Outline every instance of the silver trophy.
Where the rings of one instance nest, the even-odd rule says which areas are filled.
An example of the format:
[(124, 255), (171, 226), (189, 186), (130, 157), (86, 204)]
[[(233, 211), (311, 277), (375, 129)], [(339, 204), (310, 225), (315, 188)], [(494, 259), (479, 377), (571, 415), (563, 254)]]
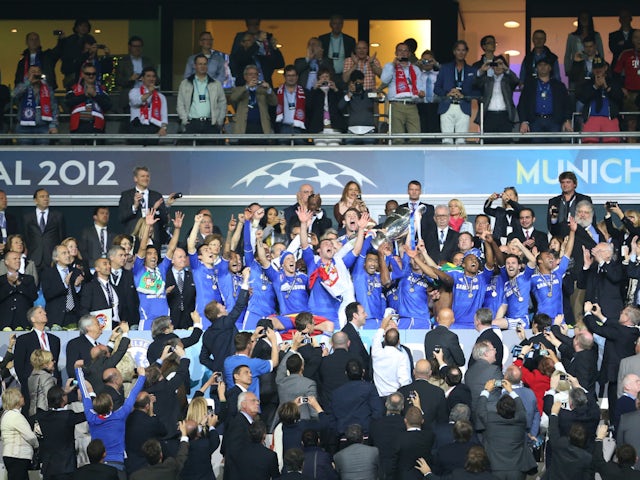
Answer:
[(382, 228), (376, 230), (376, 235), (370, 244), (377, 250), (383, 243), (388, 242), (392, 243), (397, 240), (405, 236), (409, 232), (411, 219), (417, 222), (416, 229), (420, 229), (420, 219), (426, 210), (426, 206), (421, 204), (413, 211), (408, 207), (399, 207), (386, 218)]

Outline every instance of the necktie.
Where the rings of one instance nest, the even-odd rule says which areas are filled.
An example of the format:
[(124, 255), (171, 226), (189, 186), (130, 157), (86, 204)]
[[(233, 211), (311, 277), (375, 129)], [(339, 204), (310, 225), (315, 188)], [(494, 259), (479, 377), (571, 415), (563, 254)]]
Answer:
[(530, 239), (530, 235), (529, 230), (525, 230), (525, 236), (526, 240), (529, 240)]
[(433, 83), (430, 75), (427, 75), (426, 88), (427, 100), (428, 104), (433, 102)]
[(440, 230), (440, 238), (439, 240), (441, 245), (443, 245), (445, 241), (445, 234), (444, 230)]
[(46, 350), (48, 346), (47, 344), (47, 340), (46, 333), (43, 331), (41, 334), (41, 343), (44, 349)]
[(594, 236), (591, 230), (591, 228), (587, 227), (585, 229), (591, 238), (594, 239)]
[[(73, 287), (70, 280), (67, 290), (65, 305), (65, 309), (68, 313), (69, 312), (73, 310), (75, 306), (75, 301), (73, 297), (73, 293), (72, 289)], [(65, 268), (63, 271), (65, 277), (65, 279), (69, 272), (68, 268)]]
[(182, 296), (184, 284), (184, 271), (180, 271), (179, 273), (178, 271), (177, 284), (178, 288), (181, 295), (180, 296), (180, 311), (184, 311), (184, 305)]
[(111, 307), (113, 307), (114, 301), (113, 295), (111, 289), (111, 287), (107, 281), (104, 285), (106, 292), (110, 308)]
[(146, 203), (144, 198), (144, 194), (141, 192), (137, 192), (140, 193), (143, 195), (140, 201), (140, 207), (141, 213), (144, 217), (146, 214)]
[(100, 240), (102, 247), (102, 251), (103, 253), (107, 251), (106, 238), (106, 228), (101, 228), (100, 235)]
[(113, 284), (117, 286), (119, 281), (119, 272), (112, 272), (111, 275), (111, 277)]
[(45, 212), (43, 211), (42, 210), (39, 223), (39, 227), (41, 231), (43, 234), (46, 228), (45, 216)]

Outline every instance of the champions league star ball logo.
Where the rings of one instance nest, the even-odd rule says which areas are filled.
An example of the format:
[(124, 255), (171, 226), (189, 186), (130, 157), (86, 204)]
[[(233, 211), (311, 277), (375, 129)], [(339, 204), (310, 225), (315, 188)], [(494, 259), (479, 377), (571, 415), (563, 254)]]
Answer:
[(149, 363), (147, 357), (147, 351), (149, 346), (151, 342), (147, 340), (143, 339), (131, 339), (129, 348), (128, 349), (128, 353), (132, 356), (137, 367), (143, 367), (145, 368), (149, 366)]
[(232, 188), (242, 185), (249, 186), (257, 179), (261, 177), (267, 177), (268, 181), (264, 186), (265, 189), (281, 186), (288, 189), (290, 184), (298, 182), (313, 182), (318, 183), (320, 187), (332, 186), (343, 188), (346, 181), (353, 179), (361, 185), (368, 184), (377, 188), (374, 182), (359, 172), (349, 167), (327, 160), (307, 158), (296, 158), (272, 163), (257, 169), (246, 175), (235, 183)]

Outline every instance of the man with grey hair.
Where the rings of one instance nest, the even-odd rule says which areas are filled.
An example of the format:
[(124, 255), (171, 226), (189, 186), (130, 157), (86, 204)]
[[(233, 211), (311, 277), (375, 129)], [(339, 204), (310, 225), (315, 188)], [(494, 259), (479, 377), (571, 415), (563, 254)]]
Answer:
[[(475, 342), (489, 341), (496, 351), (496, 354), (493, 363), (500, 368), (502, 367), (503, 355), (503, 345), (501, 339), (492, 327), (493, 315), (492, 311), (487, 308), (479, 308), (474, 315), (474, 324), (475, 328), (480, 334)], [(475, 362), (475, 358), (472, 356), (469, 360), (468, 366), (471, 367)]]
[(422, 408), (424, 420), (426, 425), (430, 425), (434, 422), (442, 422), (447, 420), (447, 410), (445, 397), (442, 389), (430, 383), (429, 380), (432, 374), (432, 370), (430, 362), (425, 359), (421, 359), (416, 362), (413, 372), (415, 379), (413, 382), (400, 388), (399, 392), (404, 395), (405, 399), (404, 412), (413, 405), (413, 399), (417, 393), (420, 400), (420, 407)]
[(75, 372), (74, 365), (77, 360), (81, 360), (85, 363), (89, 362), (91, 358), (91, 349), (99, 344), (98, 340), (102, 333), (102, 330), (96, 317), (89, 314), (81, 317), (78, 323), (79, 336), (69, 341), (66, 346), (66, 371), (69, 378), (75, 378)]
[(127, 260), (127, 255), (124, 249), (120, 246), (113, 246), (109, 250), (107, 255), (111, 265), (111, 270), (110, 281), (117, 293), (119, 300), (119, 318), (127, 322), (131, 325), (138, 325), (139, 321), (139, 298), (135, 288), (133, 275), (131, 270), (125, 269), (124, 266)]
[(346, 429), (345, 434), (348, 446), (335, 454), (334, 458), (336, 469), (340, 476), (341, 480), (375, 479), (380, 477), (381, 466), (378, 448), (363, 444), (363, 431), (361, 426), (357, 424), (351, 424)]
[(61, 327), (66, 327), (70, 325), (77, 325), (81, 310), (79, 294), (84, 280), (84, 275), (82, 271), (73, 267), (69, 250), (66, 245), (57, 245), (54, 249), (52, 255), (53, 265), (44, 269), (40, 278), (43, 294), (46, 301), (45, 309), (48, 317), (49, 325), (59, 330), (56, 326)]
[(626, 282), (626, 278), (621, 261), (614, 255), (614, 244), (605, 242), (600, 242), (590, 250), (583, 249), (584, 266), (578, 279), (578, 286), (585, 289), (585, 300), (599, 304), (605, 316), (609, 318), (617, 318), (624, 305), (623, 288)]
[(183, 348), (187, 348), (197, 344), (203, 332), (202, 327), (202, 320), (196, 310), (190, 313), (193, 321), (193, 329), (190, 336), (182, 338), (177, 336), (174, 332), (174, 328), (171, 317), (167, 316), (162, 316), (155, 318), (152, 324), (151, 330), (153, 341), (149, 346), (147, 350), (147, 358), (150, 364), (156, 361), (161, 355), (165, 345), (169, 344), (170, 341), (176, 339), (182, 342)]
[(240, 393), (238, 397), (237, 405), (239, 413), (228, 422), (223, 439), (221, 451), (225, 458), (224, 478), (238, 478), (236, 472), (239, 470), (236, 459), (243, 447), (251, 442), (249, 434), (249, 426), (257, 419), (260, 409), (260, 402), (254, 393), (248, 391)]
[(398, 437), (405, 429), (402, 413), (405, 402), (405, 398), (403, 394), (399, 392), (395, 392), (388, 396), (385, 401), (386, 414), (382, 417), (371, 421), (369, 429), (369, 442), (372, 446), (377, 447), (380, 453), (380, 457), (381, 469), (386, 476), (383, 478), (392, 478), (391, 475), (393, 463), (393, 448)]
[(236, 112), (234, 131), (235, 134), (269, 134), (273, 133), (269, 112), (269, 107), (275, 107), (278, 101), (277, 97), (270, 84), (263, 79), (260, 79), (260, 73), (257, 65), (246, 65), (243, 74), (246, 85), (235, 87), (232, 89), (229, 99)]
[(458, 240), (459, 233), (449, 227), (449, 209), (447, 205), (441, 204), (435, 207), (434, 212), (435, 228), (431, 227), (421, 233), (427, 250), (432, 259), (438, 264), (449, 261), (457, 250)]
[(495, 364), (496, 356), (496, 349), (489, 341), (485, 340), (476, 343), (473, 348), (472, 352), (472, 356), (475, 361), (467, 370), (464, 377), (464, 382), (469, 388), (471, 393), (472, 409), (475, 413), (476, 406), (478, 402), (480, 394), (483, 390), (487, 381), (491, 379), (495, 379), (499, 380), (503, 378), (502, 370)]

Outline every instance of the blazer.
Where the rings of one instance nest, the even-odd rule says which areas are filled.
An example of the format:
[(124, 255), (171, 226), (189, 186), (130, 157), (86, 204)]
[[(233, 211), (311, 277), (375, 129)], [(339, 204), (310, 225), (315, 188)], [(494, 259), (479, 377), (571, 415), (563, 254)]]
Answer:
[(617, 383), (618, 387), (617, 394), (618, 397), (622, 395), (623, 391), (623, 380), (626, 375), (630, 373), (635, 373), (640, 371), (640, 354), (636, 354), (622, 359), (619, 366)]
[[(6, 236), (20, 233), (18, 222), (16, 218), (13, 214), (9, 213), (5, 209), (4, 213), (6, 222)], [(0, 251), (0, 257), (4, 256), (4, 251)]]
[(415, 468), (417, 459), (422, 457), (429, 463), (433, 463), (431, 455), (431, 452), (434, 441), (434, 436), (431, 430), (425, 422), (421, 431), (405, 431), (400, 434), (395, 443), (393, 450), (392, 470), (393, 474), (393, 478), (403, 480), (412, 480), (420, 477)]
[(341, 331), (348, 335), (350, 343), (348, 352), (360, 360), (362, 368), (365, 370), (365, 379), (371, 379), (370, 357), (358, 332), (351, 322), (347, 322)]
[(181, 480), (215, 480), (215, 476), (212, 467), (211, 456), (217, 449), (220, 444), (220, 437), (215, 428), (201, 431), (202, 436), (189, 442), (189, 455), (181, 473)]
[(125, 432), (125, 446), (127, 454), (125, 461), (126, 470), (129, 475), (138, 470), (146, 466), (147, 462), (142, 451), (142, 446), (146, 440), (154, 439), (161, 440), (167, 433), (166, 427), (160, 422), (157, 416), (150, 416), (145, 412), (140, 410), (134, 409), (127, 418)]
[(83, 412), (77, 413), (71, 410), (41, 410), (36, 413), (36, 417), (43, 435), (40, 441), (40, 450), (43, 462), (42, 471), (45, 475), (71, 474), (77, 469), (77, 463), (75, 449), (75, 425), (87, 421)]
[(118, 470), (114, 467), (103, 463), (97, 463), (95, 464), (87, 464), (77, 470), (73, 473), (73, 480), (119, 480)]
[(0, 421), (0, 428), (3, 446), (3, 456), (6, 457), (31, 460), (35, 448), (38, 448), (39, 443), (37, 438), (26, 418), (17, 410), (8, 410), (4, 412)]
[(176, 480), (188, 456), (189, 442), (185, 442), (181, 442), (176, 456), (174, 457), (169, 457), (157, 464), (144, 467), (131, 475), (129, 480), (145, 480), (149, 479), (160, 480)]
[(47, 221), (44, 232), (40, 232), (39, 219), (34, 210), (24, 216), (23, 224), (24, 226), (24, 233), (29, 259), (33, 260), (38, 270), (39, 270), (51, 264), (53, 250), (66, 236), (65, 222), (62, 213), (58, 211), (49, 209)]
[[(225, 479), (236, 480), (250, 479), (255, 480), (267, 480), (279, 478), (278, 458), (276, 452), (272, 451), (261, 444), (253, 443), (248, 443), (238, 451), (234, 450), (231, 454), (227, 453), (225, 457)], [(230, 458), (234, 465), (233, 473), (227, 477), (226, 461)]]
[[(294, 64), (295, 69), (299, 76), (298, 81), (299, 85), (306, 89), (310, 70), (310, 64), (306, 57), (302, 57), (295, 59)], [(318, 69), (323, 68), (327, 68), (331, 72), (331, 76), (335, 78), (335, 72), (333, 66), (333, 62), (327, 58), (323, 58), (318, 61)]]
[(32, 372), (28, 379), (28, 387), (30, 396), (29, 407), (29, 418), (36, 414), (37, 409), (44, 410), (48, 410), (48, 405), (47, 394), (49, 389), (56, 385), (56, 379), (52, 374), (44, 370), (37, 370)]
[(370, 479), (375, 479), (379, 477), (380, 473), (380, 467), (379, 452), (377, 448), (365, 445), (360, 443), (350, 445), (335, 454), (334, 461), (336, 468), (341, 480), (353, 480), (365, 478)]
[[(41, 348), (40, 341), (37, 336), (35, 331), (28, 332), (18, 336), (16, 342), (14, 350), (14, 364), (16, 373), (20, 382), (23, 387), (23, 394), (27, 389), (27, 380), (32, 371), (32, 366), (30, 362), (30, 357), (32, 352)], [(60, 339), (56, 336), (49, 332), (45, 332), (48, 344), (54, 360), (57, 365), (60, 353)], [(59, 373), (56, 368), (54, 372), (60, 383)], [(28, 395), (24, 397), (27, 399)]]
[[(438, 115), (445, 113), (449, 108), (452, 101), (446, 96), (450, 90), (456, 87), (456, 75), (457, 71), (455, 61), (441, 65), (434, 88), (434, 94), (441, 98), (438, 108)], [(465, 97), (478, 96), (480, 92), (474, 88), (474, 82), (476, 78), (477, 69), (472, 66), (465, 63), (463, 71), (463, 75), (462, 92)], [(459, 106), (466, 115), (471, 115), (471, 106), (470, 99), (466, 98), (459, 101)]]
[(620, 260), (613, 260), (604, 264), (600, 268), (594, 261), (588, 270), (581, 269), (578, 273), (578, 288), (583, 288), (586, 290), (585, 301), (599, 304), (605, 317), (610, 318), (618, 318), (624, 306), (625, 300), (623, 292), (627, 283), (627, 279)]
[[(120, 222), (123, 226), (124, 233), (131, 234), (133, 231), (137, 222), (142, 216), (142, 209), (138, 208), (135, 214), (132, 210), (136, 188), (123, 191), (119, 200), (119, 205), (118, 209)], [(153, 225), (153, 242), (162, 244), (166, 238), (166, 231), (168, 212), (167, 204), (163, 202), (160, 206), (159, 210), (156, 214), (160, 220)], [(162, 194), (153, 190), (149, 190), (148, 195), (148, 203), (147, 208), (152, 208), (156, 201), (162, 199)]]
[(361, 380), (352, 380), (334, 390), (331, 403), (336, 423), (336, 429), (339, 434), (343, 434), (348, 426), (357, 422), (361, 426), (364, 432), (368, 432), (371, 420), (381, 418), (383, 414), (383, 406), (375, 386), (371, 383)]
[[(280, 404), (295, 400), (298, 396), (312, 396), (317, 397), (317, 391), (316, 382), (299, 374), (288, 374), (286, 366), (287, 359), (295, 353), (289, 350), (281, 360), (277, 368), (277, 374), (276, 379), (278, 395)], [(307, 404), (300, 405), (300, 418), (304, 421), (313, 417), (317, 417), (317, 413)]]
[[(355, 38), (348, 35), (342, 32), (342, 45), (345, 58), (348, 58), (355, 52), (356, 42)], [(319, 36), (318, 38), (321, 42), (324, 53), (324, 58), (330, 61), (333, 61), (329, 58), (330, 42), (332, 34), (328, 33)]]
[[(626, 443), (631, 445), (638, 451), (640, 448), (640, 410), (622, 415), (616, 435), (616, 439), (619, 445)], [(640, 460), (635, 463), (635, 468), (640, 468)]]
[[(95, 260), (102, 257), (106, 253), (103, 249), (98, 233), (94, 225), (86, 228), (82, 231), (79, 241), (79, 249), (88, 263), (89, 267), (93, 267)], [(109, 227), (104, 227), (107, 229), (106, 234), (107, 250), (110, 248), (116, 235)]]
[(494, 364), (488, 363), (485, 359), (480, 359), (469, 366), (464, 376), (464, 382), (469, 388), (471, 395), (471, 401), (472, 411), (476, 411), (477, 406), (480, 395), (486, 383), (490, 379), (503, 379), (502, 369)]
[[(572, 114), (567, 89), (563, 83), (553, 78), (549, 80), (553, 102), (552, 121), (560, 126), (564, 121), (570, 120)], [(525, 81), (518, 105), (519, 118), (521, 122), (533, 122), (536, 117), (536, 106), (538, 79), (529, 76)]]
[(85, 375), (85, 379), (90, 382), (97, 394), (101, 393), (105, 390), (105, 385), (102, 378), (105, 370), (109, 368), (115, 368), (125, 355), (130, 344), (130, 339), (127, 337), (122, 337), (116, 350), (112, 350), (109, 346), (110, 356), (102, 356), (92, 360), (85, 364), (83, 368)]
[[(536, 246), (539, 252), (548, 250), (549, 243), (548, 240), (548, 234), (545, 232), (539, 230), (535, 229), (531, 233), (531, 238), (533, 238)], [(507, 238), (509, 243), (514, 238), (519, 239), (523, 244), (526, 239), (523, 228), (519, 226), (513, 230), (513, 231)]]
[(369, 443), (373, 446), (378, 448), (381, 467), (382, 472), (386, 475), (384, 478), (392, 478), (393, 468), (393, 460), (394, 448), (400, 435), (401, 435), (407, 430), (402, 415), (398, 414), (386, 414), (385, 416), (371, 421), (369, 433)]
[(229, 59), (230, 68), (232, 74), (235, 78), (235, 84), (237, 88), (246, 85), (244, 78), (244, 69), (249, 65), (259, 65), (264, 79), (273, 88), (272, 80), (273, 70), (283, 68), (285, 64), (284, 58), (280, 49), (273, 48), (269, 55), (260, 55), (258, 51), (257, 43), (251, 46), (248, 51), (241, 45), (235, 46), (231, 52)]
[[(44, 268), (41, 275), (42, 292), (46, 301), (45, 309), (47, 314), (47, 323), (50, 325), (58, 324), (63, 325), (66, 311), (67, 293), (67, 288), (64, 284), (56, 266)], [(69, 282), (74, 302), (74, 307), (73, 312), (78, 312), (82, 311), (80, 297), (74, 286), (74, 283), (80, 271), (74, 269)]]
[[(483, 341), (489, 341), (493, 346), (496, 350), (496, 360), (493, 364), (502, 369), (503, 353), (503, 344), (501, 340), (491, 327), (483, 331), (478, 337), (476, 343)], [(476, 362), (474, 358), (470, 355), (469, 362), (469, 368)]]
[[(122, 90), (126, 92), (133, 88), (136, 80), (131, 80), (134, 70), (131, 55), (127, 54), (120, 58), (116, 71), (116, 85)], [(143, 69), (154, 66), (150, 58), (143, 56), (141, 57)]]
[[(169, 342), (170, 340), (180, 338), (174, 333), (170, 333), (166, 334), (162, 333), (154, 337), (152, 344), (151, 342), (147, 350), (147, 359), (150, 364), (156, 361), (161, 355), (164, 348)], [(180, 339), (185, 349), (197, 344), (202, 335), (202, 330), (199, 328), (194, 328), (189, 336), (181, 338)]]
[(445, 326), (438, 325), (434, 328), (426, 333), (424, 341), (424, 350), (427, 358), (433, 358), (433, 352), (436, 345), (442, 346), (444, 360), (447, 365), (452, 365), (463, 366), (465, 363), (465, 357), (459, 342), (458, 335)]
[[(513, 101), (513, 94), (514, 90), (519, 83), (519, 79), (512, 70), (508, 70), (504, 73), (500, 83), (500, 87), (503, 97), (509, 119), (512, 123), (518, 123), (518, 115), (517, 110)], [(495, 76), (489, 76), (484, 72), (474, 80), (474, 87), (478, 89), (482, 92), (482, 98), (485, 106), (484, 110), (485, 116), (493, 95), (493, 91), (495, 83)], [(478, 119), (475, 123), (479, 123)]]
[[(106, 295), (105, 290), (96, 275), (89, 283), (84, 284), (80, 293), (80, 298), (81, 310), (83, 315), (88, 314), (92, 311), (101, 310), (114, 307), (109, 302)], [(112, 284), (111, 289), (115, 290)]]
[(581, 478), (590, 478), (591, 471), (592, 455), (584, 449), (571, 444), (568, 436), (561, 436), (559, 430), (557, 415), (551, 415), (549, 419), (549, 445), (553, 451), (548, 467), (549, 471), (549, 478), (561, 480), (571, 480)]
[[(483, 210), (486, 215), (494, 218), (493, 233), (494, 240), (500, 243), (500, 237), (507, 237), (507, 227), (511, 227), (512, 231), (520, 227), (519, 218), (519, 213), (522, 208), (522, 205), (515, 201), (509, 200), (509, 204), (513, 210), (506, 210), (503, 206), (492, 207), (492, 200), (487, 199), (484, 204)], [(510, 220), (506, 217), (510, 214)]]
[(127, 321), (131, 324), (138, 324), (140, 319), (139, 315), (139, 298), (135, 288), (133, 275), (130, 270), (122, 269), (119, 281), (117, 285), (115, 285), (112, 280), (112, 284), (116, 290), (119, 300), (119, 318), (124, 321)]
[[(566, 218), (558, 218), (558, 222), (554, 224), (551, 222), (551, 218), (549, 214), (550, 210), (554, 207), (560, 211), (563, 199), (563, 194), (550, 198), (547, 207), (547, 231), (553, 236), (566, 237), (569, 233), (569, 226)], [(586, 200), (593, 204), (590, 196), (575, 192), (574, 197), (570, 204), (569, 213), (575, 217), (575, 211), (577, 203), (581, 201)], [(580, 257), (582, 257), (582, 252), (580, 249)], [(593, 225), (595, 226), (595, 214)]]
[(405, 403), (404, 407), (405, 411), (412, 405), (409, 401), (411, 391), (417, 392), (419, 396), (423, 412), (424, 425), (429, 426), (436, 422), (445, 422), (448, 418), (448, 411), (446, 406), (446, 402), (443, 390), (423, 379), (417, 379), (410, 384), (402, 387), (398, 390), (404, 395)]
[(0, 330), (6, 327), (16, 330), (16, 327), (28, 328), (29, 324), (27, 317), (27, 311), (33, 306), (34, 302), (38, 297), (37, 287), (33, 276), (19, 274), (19, 278), (20, 284), (15, 286), (9, 283), (6, 273), (0, 276)]
[[(314, 88), (306, 91), (306, 128), (309, 133), (318, 133), (324, 130), (323, 118), (325, 99), (325, 93), (319, 88)], [(346, 129), (346, 125), (344, 117), (338, 107), (339, 102), (342, 95), (339, 91), (336, 92), (330, 89), (327, 93), (327, 99), (331, 125), (332, 128), (341, 132)]]
[(472, 401), (471, 391), (468, 385), (464, 383), (460, 383), (453, 388), (446, 397), (448, 411), (450, 412), (451, 410), (456, 404), (461, 403), (467, 405), (471, 408), (473, 402)]
[(85, 335), (81, 333), (79, 336), (68, 341), (66, 345), (66, 370), (68, 378), (75, 378), (75, 369), (74, 365), (77, 360), (83, 360), (87, 364), (90, 362), (91, 358), (90, 352), (94, 345), (89, 341)]
[[(608, 45), (610, 50), (613, 54), (613, 56), (611, 64), (611, 68), (614, 68), (620, 55), (624, 50), (633, 48), (633, 45), (631, 41), (632, 36), (635, 29), (631, 28), (626, 39), (625, 40), (624, 34), (621, 29), (609, 33), (608, 40)], [(604, 52), (600, 53), (603, 57)]]
[[(421, 218), (421, 231), (420, 233), (423, 240), (427, 238), (427, 233), (431, 230), (436, 229), (435, 218), (435, 207), (431, 204), (426, 203), (422, 202), (418, 202), (419, 206), (421, 205), (425, 206), (425, 211)], [(409, 202), (401, 204), (398, 208), (402, 207), (409, 208)]]
[(612, 480), (636, 480), (640, 479), (640, 471), (631, 467), (622, 467), (616, 462), (612, 461), (605, 461), (603, 455), (603, 441), (597, 441), (593, 450), (592, 460), (596, 472), (600, 473), (603, 479)]
[(329, 402), (333, 391), (337, 388), (343, 385), (349, 381), (346, 375), (346, 365), (349, 360), (355, 357), (347, 349), (336, 349), (333, 353), (322, 358), (319, 370), (319, 382), (318, 386), (320, 391), (320, 403), (330, 410)]
[(458, 250), (458, 239), (459, 233), (448, 227), (442, 250), (440, 249), (439, 234), (439, 230), (436, 228), (432, 228), (423, 233), (423, 239), (428, 253), (435, 262), (439, 264), (449, 262), (453, 256)]
[(190, 315), (195, 309), (196, 293), (196, 289), (191, 270), (185, 269), (184, 275), (183, 289), (181, 293), (176, 282), (172, 268), (168, 268), (165, 281), (167, 289), (175, 285), (173, 290), (166, 295), (172, 322), (175, 329), (186, 329), (192, 326), (193, 322)]

